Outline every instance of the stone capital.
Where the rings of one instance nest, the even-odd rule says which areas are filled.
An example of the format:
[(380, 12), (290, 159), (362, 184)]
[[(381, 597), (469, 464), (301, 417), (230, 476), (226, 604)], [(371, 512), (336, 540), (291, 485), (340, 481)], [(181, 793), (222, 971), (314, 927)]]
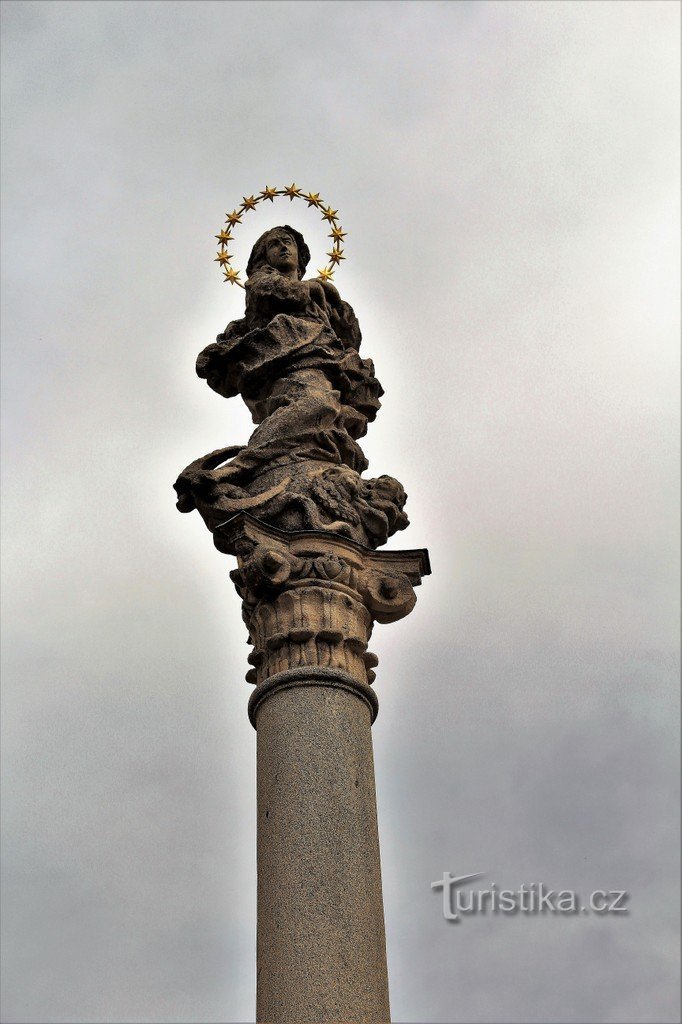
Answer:
[(219, 551), (237, 556), (238, 566), (230, 575), (242, 600), (243, 616), (253, 648), (248, 660), (252, 667), (245, 678), (257, 687), (248, 706), (251, 720), (256, 727), (258, 707), (268, 696), (282, 688), (297, 686), (332, 686), (350, 690), (367, 703), (373, 722), (377, 711), (377, 699), (371, 687), (375, 677), (376, 656), (367, 649), (374, 622), (389, 623), (408, 615), (416, 603), (415, 588), (430, 571), (427, 550), (377, 551), (338, 535), (317, 531), (284, 532), (242, 512), (214, 529), (214, 542)]

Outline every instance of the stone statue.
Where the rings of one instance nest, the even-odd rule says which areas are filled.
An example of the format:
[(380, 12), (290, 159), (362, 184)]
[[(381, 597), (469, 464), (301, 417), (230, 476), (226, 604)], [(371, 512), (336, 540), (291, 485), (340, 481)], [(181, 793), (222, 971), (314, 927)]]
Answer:
[(330, 532), (375, 549), (409, 522), (403, 508), (407, 497), (400, 483), (389, 475), (365, 479), (361, 474), (369, 466), (358, 442), (376, 415), (383, 390), (375, 375), (373, 361), (359, 356), (361, 333), (355, 313), (329, 280), (303, 279), (311, 255), (301, 233), (286, 224), (266, 231), (254, 245), (247, 267), (245, 316), (233, 322), (197, 358), (197, 372), (214, 391), (227, 398), (241, 394), (257, 425), (246, 446), (221, 448), (191, 463), (176, 480), (177, 506), (183, 513), (197, 508), (211, 531), (238, 512), (246, 510), (262, 522), (286, 531), (312, 530)]
[[(218, 261), (227, 282), (246, 289), (245, 316), (232, 322), (197, 358), (197, 373), (222, 397), (242, 396), (256, 426), (247, 444), (219, 449), (191, 463), (175, 482), (180, 511), (199, 510), (219, 551), (237, 559), (230, 576), (241, 599), (249, 646), (247, 681), (253, 685), (247, 712), (257, 734), (257, 1021), (279, 1024), (315, 1019), (321, 1023), (386, 1024), (390, 1019), (371, 730), (379, 706), (373, 684), (379, 658), (368, 648), (375, 623), (391, 623), (408, 616), (416, 602), (415, 589), (430, 569), (426, 550), (377, 550), (392, 534), (407, 527), (404, 488), (391, 476), (363, 477), (368, 463), (358, 442), (379, 410), (382, 392), (371, 359), (360, 357), (361, 334), (356, 315), (330, 280), (343, 255), (344, 232), (336, 211), (294, 184), (282, 189), (267, 186), (232, 212), (218, 235)], [(253, 246), (243, 284), (227, 247), (234, 227), (248, 211), (277, 197), (303, 200), (319, 211), (331, 230), (330, 262), (311, 281), (304, 278), (310, 255), (301, 233), (286, 224), (265, 232)]]

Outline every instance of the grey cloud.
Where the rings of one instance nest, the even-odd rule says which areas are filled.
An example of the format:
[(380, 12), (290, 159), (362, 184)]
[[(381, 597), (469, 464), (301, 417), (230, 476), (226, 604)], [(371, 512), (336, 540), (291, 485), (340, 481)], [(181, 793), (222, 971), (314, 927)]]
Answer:
[[(175, 512), (171, 484), (180, 468), (204, 451), (247, 439), (247, 410), (210, 393), (193, 374), (195, 354), (240, 312), (241, 295), (223, 286), (212, 263), (212, 240), (225, 210), (254, 189), (295, 180), (338, 205), (350, 235), (339, 287), (355, 308), (387, 397), (365, 445), (373, 473), (391, 472), (407, 485), (411, 526), (394, 546), (429, 546), (433, 567), (413, 615), (398, 627), (377, 627), (379, 716), (374, 731), (393, 1012), (396, 1021), (674, 1022), (677, 1018), (674, 800), (677, 657), (678, 322), (678, 8), (668, 3), (86, 3), (57, 1), (3, 6), (4, 712), (4, 1011), (6, 1022), (233, 1021), (253, 1019), (255, 960), (254, 735), (246, 716), (246, 640), (227, 570), (200, 522)], [(448, 928), (429, 884), (444, 872), (484, 871), (500, 884), (539, 880), (562, 887), (632, 889), (628, 919), (478, 918)], [(282, 218), (293, 216), (320, 259), (326, 235), (311, 212), (282, 204)], [(237, 240), (240, 261), (270, 217), (260, 212)]]

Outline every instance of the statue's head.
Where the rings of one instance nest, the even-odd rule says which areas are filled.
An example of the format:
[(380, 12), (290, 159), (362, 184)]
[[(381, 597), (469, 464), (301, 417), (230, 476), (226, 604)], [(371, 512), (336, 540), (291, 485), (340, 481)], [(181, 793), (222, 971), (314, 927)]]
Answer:
[(302, 279), (310, 259), (310, 252), (300, 232), (286, 225), (267, 230), (256, 242), (252, 249), (246, 269), (247, 277), (266, 266), (270, 266), (284, 274), (295, 270), (298, 278)]

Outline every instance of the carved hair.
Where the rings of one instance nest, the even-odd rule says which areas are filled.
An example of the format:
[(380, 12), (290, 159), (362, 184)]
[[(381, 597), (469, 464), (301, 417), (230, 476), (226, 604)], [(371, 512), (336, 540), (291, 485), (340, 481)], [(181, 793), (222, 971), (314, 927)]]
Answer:
[(273, 232), (284, 231), (290, 234), (296, 242), (298, 257), (298, 278), (302, 279), (310, 259), (310, 251), (301, 233), (287, 225), (271, 228), (260, 236), (252, 248), (246, 270), (247, 278), (267, 264), (267, 240)]

